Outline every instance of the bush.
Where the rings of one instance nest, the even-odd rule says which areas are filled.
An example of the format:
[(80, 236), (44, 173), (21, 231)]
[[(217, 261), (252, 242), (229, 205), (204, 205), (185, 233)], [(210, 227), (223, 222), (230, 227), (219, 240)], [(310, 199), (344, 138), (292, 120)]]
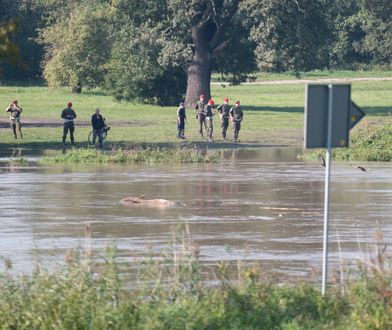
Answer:
[(372, 161), (392, 161), (392, 123), (389, 119), (385, 124), (374, 127), (367, 125), (358, 130), (352, 135), (350, 148), (335, 149), (333, 153), (333, 158), (340, 160), (349, 160)]

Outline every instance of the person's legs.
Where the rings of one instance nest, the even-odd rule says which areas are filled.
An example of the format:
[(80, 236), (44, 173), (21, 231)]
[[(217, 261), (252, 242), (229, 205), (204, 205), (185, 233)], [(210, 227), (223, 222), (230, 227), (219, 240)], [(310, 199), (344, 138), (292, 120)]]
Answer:
[(16, 123), (17, 129), (19, 133), (21, 138), (23, 139), (23, 136), (21, 128), (20, 120), (17, 120)]
[(11, 128), (13, 132), (15, 140), (16, 139), (17, 139), (16, 127), (16, 123), (15, 120), (11, 120), (10, 125)]
[(98, 133), (99, 146), (102, 150), (103, 147), (103, 139), (102, 135), (103, 133), (103, 129), (98, 129), (97, 132), (98, 130), (97, 135)]
[(69, 126), (70, 134), (71, 143), (73, 146), (74, 142), (74, 123), (70, 123), (70, 128)]
[(65, 144), (67, 135), (68, 133), (68, 123), (64, 123), (63, 130), (63, 135), (62, 139), (64, 145)]
[(208, 120), (207, 121), (207, 135), (209, 140), (212, 140), (213, 127), (213, 123), (212, 119)]
[(222, 122), (222, 126), (221, 124), (222, 130), (222, 135), (223, 139), (226, 139), (227, 130), (229, 122), (227, 118), (224, 118)]
[(203, 116), (201, 115), (199, 115), (199, 133), (200, 133), (202, 137), (204, 137), (203, 132), (203, 122), (205, 126), (205, 120)]

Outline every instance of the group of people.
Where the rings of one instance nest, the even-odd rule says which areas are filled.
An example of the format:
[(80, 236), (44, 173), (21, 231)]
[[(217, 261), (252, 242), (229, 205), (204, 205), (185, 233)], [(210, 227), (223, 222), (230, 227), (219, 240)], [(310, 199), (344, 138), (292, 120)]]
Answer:
[[(68, 102), (67, 106), (61, 113), (61, 117), (64, 121), (62, 141), (64, 146), (66, 145), (66, 139), (69, 131), (71, 145), (73, 146), (75, 142), (74, 139), (74, 132), (75, 130), (74, 121), (77, 116), (76, 113), (72, 107), (73, 106), (72, 102)], [(93, 129), (92, 145), (95, 145), (98, 136), (98, 143), (100, 148), (103, 148), (103, 134), (105, 129), (108, 130), (108, 126), (106, 126), (105, 121), (100, 112), (100, 108), (96, 108), (95, 112), (91, 118), (92, 129)], [(19, 132), (20, 138), (23, 138), (21, 127), (20, 116), (22, 109), (18, 104), (18, 100), (14, 100), (5, 110), (5, 112), (10, 113), (10, 125), (14, 135), (14, 138), (17, 139), (17, 132)]]
[[(217, 106), (217, 112), (220, 117), (222, 131), (221, 132), (223, 140), (226, 140), (227, 136), (227, 130), (229, 125), (229, 121), (231, 121), (233, 126), (233, 142), (239, 142), (239, 132), (241, 128), (241, 122), (243, 119), (243, 112), (241, 108), (239, 99), (236, 101), (234, 106), (230, 107), (228, 98), (224, 98), (223, 103)], [(215, 115), (213, 111), (214, 105), (214, 100), (210, 99), (207, 103), (204, 95), (200, 95), (199, 100), (195, 103), (196, 118), (198, 123), (199, 131), (202, 137), (204, 137), (203, 128), (206, 130), (208, 141), (213, 141), (213, 116)], [(183, 140), (185, 137), (185, 123), (186, 117), (185, 106), (183, 102), (181, 102), (177, 111), (177, 116), (178, 138)]]
[[(61, 116), (64, 120), (63, 135), (62, 139), (64, 147), (66, 144), (66, 139), (69, 130), (70, 134), (71, 145), (74, 145), (74, 119), (76, 118), (76, 114), (72, 107), (73, 106), (72, 102), (68, 102), (67, 107), (62, 111)], [(108, 128), (105, 123), (105, 120), (101, 114), (99, 108), (96, 108), (95, 113), (91, 116), (91, 122), (93, 131), (92, 144), (94, 147), (96, 142), (97, 136), (98, 138), (99, 148), (103, 148), (103, 136), (104, 130)]]
[[(221, 132), (223, 140), (226, 140), (229, 123), (231, 120), (233, 127), (233, 142), (239, 142), (239, 132), (241, 128), (241, 122), (243, 119), (243, 112), (240, 106), (240, 101), (236, 101), (234, 106), (230, 107), (228, 98), (224, 98), (223, 103), (217, 106), (217, 113), (220, 117), (222, 131)], [(205, 129), (208, 141), (213, 141), (213, 131), (214, 101), (211, 99), (206, 103), (204, 95), (200, 95), (199, 99), (196, 103), (194, 108), (196, 112), (196, 117), (198, 124), (200, 134), (204, 138), (203, 128)], [(62, 142), (65, 147), (68, 133), (69, 131), (71, 145), (74, 145), (74, 132), (75, 130), (74, 121), (77, 116), (73, 108), (72, 102), (68, 102), (67, 106), (61, 113), (61, 118), (64, 120)], [(108, 129), (98, 107), (95, 112), (91, 118), (91, 124), (93, 129), (92, 144), (93, 146), (98, 138), (99, 147), (103, 148), (103, 132)], [(16, 140), (18, 132), (21, 139), (23, 137), (20, 120), (22, 109), (18, 104), (16, 99), (4, 110), (10, 114), (10, 124)], [(186, 117), (185, 104), (181, 102), (177, 111), (178, 139), (185, 139), (185, 125)]]

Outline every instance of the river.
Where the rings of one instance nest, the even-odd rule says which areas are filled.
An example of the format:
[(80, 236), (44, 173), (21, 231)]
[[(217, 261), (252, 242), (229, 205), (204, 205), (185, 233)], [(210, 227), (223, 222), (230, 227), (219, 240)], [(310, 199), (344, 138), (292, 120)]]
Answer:
[[(288, 278), (307, 278), (320, 272), (322, 259), (323, 201), (324, 189), (324, 168), (317, 162), (303, 161), (298, 158), (300, 150), (287, 148), (221, 150), (223, 160), (216, 164), (207, 164), (168, 166), (63, 166), (49, 167), (36, 165), (32, 162), (27, 166), (11, 166), (3, 159), (0, 170), (0, 255), (10, 257), (14, 272), (29, 273), (37, 261), (50, 268), (62, 264), (67, 250), (85, 245), (84, 226), (90, 222), (92, 230), (91, 247), (99, 254), (108, 246), (117, 245), (119, 262), (131, 269), (137, 265), (136, 260), (147, 256), (151, 250), (157, 255), (168, 248), (175, 225), (188, 223), (193, 242), (199, 246), (201, 262), (211, 266), (220, 261), (235, 261), (239, 259), (250, 263), (259, 262), (264, 270)], [(352, 266), (356, 260), (374, 252), (374, 232), (381, 231), (385, 242), (390, 242), (392, 238), (392, 170), (390, 164), (382, 163), (353, 164), (333, 162), (331, 171), (330, 238), (330, 267), (338, 270), (339, 265)], [(180, 202), (177, 206), (165, 208), (129, 207), (119, 204), (119, 200), (126, 196), (137, 196), (145, 193), (146, 198), (162, 198)], [(366, 171), (359, 170), (358, 165), (365, 167)]]

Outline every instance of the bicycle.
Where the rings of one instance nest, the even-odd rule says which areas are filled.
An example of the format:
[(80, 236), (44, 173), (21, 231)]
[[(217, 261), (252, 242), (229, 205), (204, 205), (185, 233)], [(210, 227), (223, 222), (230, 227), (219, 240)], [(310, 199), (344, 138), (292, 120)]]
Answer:
[[(104, 128), (103, 126), (102, 139), (102, 146), (104, 145), (107, 137), (108, 131), (109, 131), (111, 127), (105, 124)], [(91, 131), (88, 136), (88, 143), (91, 147), (93, 144), (92, 145), (93, 136), (93, 131)], [(99, 138), (97, 137), (95, 142), (94, 147), (99, 147)]]

